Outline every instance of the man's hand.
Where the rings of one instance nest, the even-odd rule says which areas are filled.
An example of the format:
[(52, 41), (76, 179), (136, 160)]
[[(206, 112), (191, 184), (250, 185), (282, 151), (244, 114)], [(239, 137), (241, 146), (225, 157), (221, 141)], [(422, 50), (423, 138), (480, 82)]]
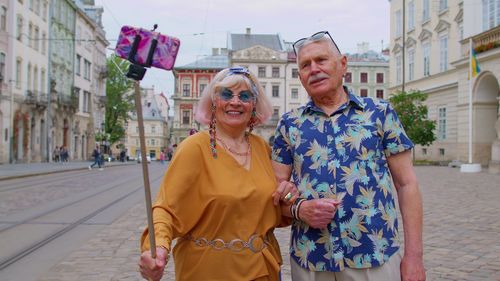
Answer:
[(300, 205), (299, 214), (298, 212), (299, 218), (313, 228), (324, 229), (330, 224), (333, 219), (338, 206), (341, 202), (335, 199), (321, 198), (323, 199), (314, 199), (305, 201)]
[(274, 205), (278, 205), (281, 200), (285, 205), (289, 205), (292, 203), (299, 197), (300, 193), (295, 184), (289, 181), (283, 181), (279, 183), (277, 188), (275, 192), (274, 192), (272, 196)]
[(426, 279), (425, 271), (423, 263), (423, 258), (416, 256), (410, 256), (404, 255), (402, 259), (400, 267), (401, 273), (401, 281), (425, 281)]
[(156, 259), (153, 259), (150, 251), (146, 251), (142, 253), (140, 258), (139, 265), (141, 276), (145, 279), (152, 281), (157, 281), (161, 280), (166, 265), (168, 260), (168, 254), (165, 248), (157, 247), (156, 250)]

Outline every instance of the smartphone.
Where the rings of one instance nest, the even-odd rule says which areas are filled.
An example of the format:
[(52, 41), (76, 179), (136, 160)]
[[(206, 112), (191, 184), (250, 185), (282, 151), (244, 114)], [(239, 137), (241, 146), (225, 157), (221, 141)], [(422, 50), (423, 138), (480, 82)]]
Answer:
[(154, 67), (167, 70), (171, 70), (174, 66), (177, 55), (180, 45), (180, 40), (176, 38), (145, 29), (128, 26), (124, 26), (121, 28), (115, 51), (116, 55), (133, 63), (146, 67)]

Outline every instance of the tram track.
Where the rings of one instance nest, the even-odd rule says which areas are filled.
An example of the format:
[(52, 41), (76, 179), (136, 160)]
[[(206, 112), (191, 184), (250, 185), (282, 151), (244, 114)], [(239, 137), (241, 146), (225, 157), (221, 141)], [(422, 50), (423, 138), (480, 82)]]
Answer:
[[(7, 225), (0, 229), (0, 233), (4, 234), (8, 231), (15, 231), (15, 227), (21, 227), (25, 225), (34, 225), (39, 224), (41, 219), (46, 218), (50, 221), (52, 217), (56, 216), (56, 213), (64, 213), (66, 207), (69, 213), (70, 208), (78, 204), (82, 204), (86, 202), (96, 201), (103, 198), (111, 197), (111, 199), (105, 202), (101, 202), (97, 209), (82, 214), (82, 216), (70, 222), (59, 228), (33, 240), (36, 242), (27, 243), (28, 246), (20, 247), (0, 259), (0, 271), (4, 269), (65, 234), (104, 212), (115, 206), (143, 189), (143, 185), (142, 180), (139, 184), (139, 179), (135, 182), (131, 183), (130, 177), (117, 183), (81, 198), (77, 200), (71, 200), (66, 203), (30, 217), (14, 223), (5, 222), (0, 222)], [(127, 183), (129, 186), (126, 191), (116, 198), (113, 198), (114, 193), (119, 192), (115, 188), (122, 187)], [(150, 180), (153, 183), (158, 181), (163, 177), (162, 173)], [(55, 225), (63, 223), (55, 223)]]

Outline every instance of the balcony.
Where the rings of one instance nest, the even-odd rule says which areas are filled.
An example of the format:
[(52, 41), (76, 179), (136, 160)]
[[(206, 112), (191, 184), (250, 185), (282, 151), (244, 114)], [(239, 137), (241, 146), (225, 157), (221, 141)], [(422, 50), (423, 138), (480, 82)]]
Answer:
[(97, 68), (97, 72), (98, 76), (100, 79), (104, 79), (107, 78), (108, 74), (108, 70), (107, 66), (103, 65), (105, 66), (98, 66)]
[(25, 94), (24, 102), (25, 104), (34, 105), (36, 104), (37, 97), (35, 92), (31, 90), (26, 90), (26, 96)]
[[(474, 51), (475, 49), (476, 54), (482, 53), (500, 47), (500, 26), (495, 27), (472, 37), (473, 45)], [(469, 40), (468, 38), (461, 41), (461, 52), (462, 58), (469, 58)]]
[(57, 102), (59, 106), (68, 107), (69, 109), (76, 110), (78, 107), (78, 99), (77, 95), (73, 94), (69, 95), (61, 94), (58, 95), (58, 100)]

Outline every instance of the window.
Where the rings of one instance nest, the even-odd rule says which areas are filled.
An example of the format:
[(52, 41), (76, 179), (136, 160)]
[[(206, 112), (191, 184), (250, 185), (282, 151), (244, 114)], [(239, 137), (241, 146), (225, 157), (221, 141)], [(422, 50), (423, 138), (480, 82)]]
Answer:
[(39, 27), (37, 26), (35, 26), (34, 31), (34, 37), (33, 41), (34, 49), (38, 51), (39, 49), (39, 44), (40, 40), (39, 35)]
[(448, 36), (446, 35), (442, 36), (441, 36), (439, 40), (440, 44), (440, 71), (442, 72), (447, 70), (448, 68)]
[(35, 4), (34, 11), (38, 16), (40, 13), (40, 0), (35, 0)]
[(442, 107), (438, 108), (438, 138), (439, 140), (443, 140), (446, 139), (446, 109), (445, 107)]
[(152, 134), (156, 134), (156, 127), (154, 126), (151, 127), (151, 132)]
[(498, 25), (500, 25), (500, 1), (498, 0), (482, 0), (482, 19), (483, 31), (485, 31), (494, 27)]
[(425, 22), (430, 19), (430, 0), (423, 0), (422, 17), (422, 22)]
[(75, 67), (75, 74), (78, 76), (82, 75), (81, 74), (81, 56), (77, 54), (76, 58)]
[(345, 83), (352, 83), (352, 73), (350, 72), (346, 72), (345, 77), (344, 75), (344, 79)]
[(422, 155), (427, 155), (427, 148), (422, 148)]
[(402, 82), (402, 72), (401, 74), (402, 68), (402, 59), (400, 54), (396, 55), (396, 83), (399, 84)]
[(156, 145), (155, 139), (151, 139), (151, 145), (154, 146)]
[(46, 89), (45, 87), (46, 85), (45, 80), (46, 82), (45, 78), (46, 79), (45, 74), (45, 72), (46, 74), (45, 69), (42, 69), (41, 72), (40, 78), (40, 82), (41, 88), (40, 88), (42, 93), (45, 93)]
[(84, 78), (88, 80), (92, 79), (91, 78), (91, 62), (85, 59), (84, 60)]
[(400, 37), (402, 34), (402, 15), (401, 10), (397, 10), (395, 13), (396, 25), (395, 35), (396, 37)]
[(376, 92), (376, 97), (380, 99), (383, 99), (384, 97), (384, 90), (382, 89), (377, 89)]
[(279, 108), (273, 108), (273, 113), (271, 119), (277, 121), (279, 118)]
[(292, 88), (291, 91), (291, 98), (294, 99), (298, 99), (298, 89), (296, 88)]
[(279, 78), (280, 76), (280, 74), (279, 67), (273, 67), (272, 70), (272, 77), (275, 78)]
[(5, 61), (6, 55), (4, 53), (0, 52), (0, 78), (1, 76), (3, 80), (5, 76)]
[(30, 22), (28, 26), (28, 38), (29, 36), (28, 43), (29, 47), (33, 47), (33, 26), (31, 22)]
[(36, 92), (38, 92), (38, 68), (39, 67), (35, 66), (33, 72), (33, 90)]
[(48, 3), (45, 1), (44, 0), (42, 14), (43, 21), (46, 21), (47, 19)]
[(199, 84), (199, 95), (200, 97), (206, 87), (208, 85), (206, 84), (202, 83), (204, 84)]
[(137, 125), (136, 129), (136, 133), (139, 133), (139, 127)]
[(29, 5), (28, 5), (30, 10), (34, 11), (33, 10), (34, 4), (34, 0), (29, 0)]
[(185, 125), (189, 125), (190, 123), (190, 112), (185, 110), (183, 111), (182, 112), (182, 124)]
[(42, 54), (46, 54), (46, 33), (44, 32), (42, 34), (41, 47), (42, 51), (41, 49)]
[(376, 76), (376, 83), (380, 84), (384, 83), (384, 73), (377, 73)]
[(1, 6), (0, 11), (0, 30), (6, 31), (7, 27), (7, 8), (5, 6)]
[(32, 89), (32, 68), (31, 63), (28, 63), (27, 70), (27, 90), (31, 91)]
[(367, 97), (368, 95), (368, 90), (366, 89), (360, 89), (360, 96), (363, 97)]
[(16, 63), (16, 75), (15, 80), (16, 78), (15, 86), (16, 84), (16, 88), (20, 89), (21, 88), (22, 66), (22, 62), (21, 58), (17, 58)]
[(439, 148), (439, 154), (440, 156), (444, 156), (445, 154), (445, 149), (443, 148)]
[(439, 10), (440, 12), (446, 10), (448, 7), (448, 1), (446, 0), (439, 0)]
[(410, 30), (410, 31), (415, 29), (415, 6), (413, 1), (410, 1), (408, 5), (408, 30)]
[(182, 89), (182, 96), (187, 97), (191, 96), (190, 95), (190, 91), (191, 93), (190, 86), (192, 85), (188, 84), (183, 84), (182, 87), (183, 91)]
[(360, 73), (360, 82), (363, 83), (367, 83), (368, 81), (368, 74), (369, 73), (364, 72)]
[(292, 68), (292, 78), (298, 78), (298, 69), (296, 68)]
[(272, 88), (272, 97), (279, 97), (279, 85), (273, 85)]
[(463, 40), (464, 38), (464, 31), (463, 22), (459, 22), (461, 23), (458, 23), (458, 35), (460, 40)]
[(430, 74), (430, 43), (424, 43), (423, 46), (423, 75), (425, 76), (429, 76)]
[(82, 44), (81, 35), (82, 33), (81, 26), (77, 26), (75, 33), (75, 36), (76, 42), (79, 46), (80, 45)]
[(16, 36), (17, 40), (22, 41), (23, 23), (23, 19), (21, 15), (17, 15), (17, 25)]
[(408, 80), (414, 80), (414, 73), (415, 61), (414, 63), (415, 55), (415, 49), (410, 49), (408, 52)]
[(259, 66), (258, 69), (258, 76), (259, 78), (263, 78), (266, 77), (266, 71), (265, 67)]

